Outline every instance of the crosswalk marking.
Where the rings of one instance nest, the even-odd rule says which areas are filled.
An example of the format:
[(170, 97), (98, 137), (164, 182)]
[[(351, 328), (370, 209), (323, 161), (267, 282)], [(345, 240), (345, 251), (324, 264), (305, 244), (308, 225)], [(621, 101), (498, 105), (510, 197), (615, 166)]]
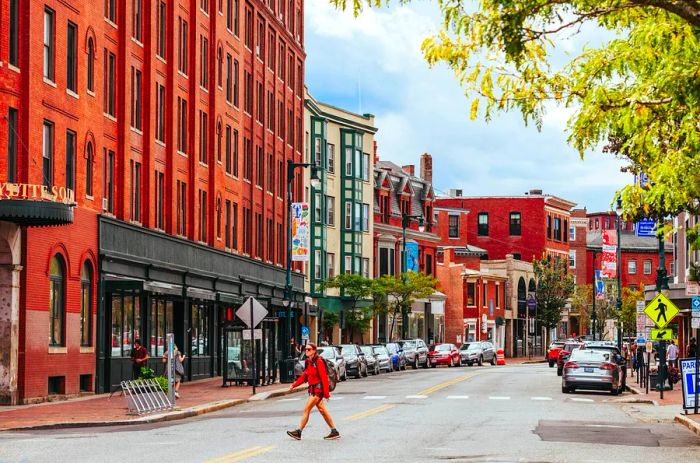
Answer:
[(594, 402), (594, 400), (593, 399), (585, 398), (570, 398), (567, 400), (570, 400), (576, 402)]
[(408, 399), (425, 399), (429, 396), (425, 395), (406, 395), (405, 398)]
[(489, 400), (510, 400), (510, 397), (502, 396), (489, 396)]
[(447, 396), (446, 399), (451, 400), (464, 400), (469, 399), (469, 396), (467, 395), (449, 395), (451, 396)]
[(284, 399), (279, 399), (278, 402), (287, 402), (298, 401), (302, 399), (300, 398), (286, 398)]
[(337, 397), (331, 397), (330, 401), (331, 400), (334, 401), (343, 400), (344, 398), (343, 396), (339, 397), (335, 396)]
[(386, 398), (386, 396), (366, 396), (362, 398), (365, 400), (381, 400)]
[(531, 400), (536, 401), (550, 401), (553, 399), (550, 397), (531, 397)]

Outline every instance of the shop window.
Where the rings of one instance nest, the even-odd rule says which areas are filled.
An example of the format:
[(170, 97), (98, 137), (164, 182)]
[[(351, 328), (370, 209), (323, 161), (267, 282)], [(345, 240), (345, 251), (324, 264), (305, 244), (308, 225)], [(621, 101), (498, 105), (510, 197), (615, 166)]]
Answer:
[(80, 375), (79, 382), (80, 393), (81, 392), (92, 392), (93, 389), (92, 384), (93, 384), (92, 379), (92, 375), (88, 374), (82, 374), (84, 375)]
[(165, 344), (165, 334), (174, 332), (173, 305), (173, 301), (151, 299), (149, 323), (150, 330), (149, 349), (150, 356), (158, 357), (163, 356)]
[(111, 357), (129, 357), (135, 339), (140, 339), (141, 314), (140, 299), (136, 293), (130, 292), (112, 294), (111, 307), (112, 345)]
[(63, 258), (57, 254), (52, 259), (50, 265), (50, 288), (49, 309), (50, 329), (49, 344), (53, 346), (61, 346), (65, 345), (64, 335), (65, 317), (65, 264)]
[(191, 307), (191, 356), (206, 356), (210, 355), (209, 350), (209, 305), (193, 303)]
[(48, 395), (61, 395), (65, 394), (65, 376), (52, 376), (48, 378)]
[(81, 313), (80, 322), (81, 346), (92, 346), (92, 302), (93, 272), (90, 262), (86, 261), (83, 266), (81, 274)]

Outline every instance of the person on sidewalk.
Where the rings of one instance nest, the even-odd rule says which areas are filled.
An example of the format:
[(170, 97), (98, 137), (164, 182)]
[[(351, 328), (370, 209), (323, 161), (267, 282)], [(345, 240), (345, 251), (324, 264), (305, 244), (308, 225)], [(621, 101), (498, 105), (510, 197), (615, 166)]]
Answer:
[(138, 379), (141, 375), (141, 368), (147, 366), (147, 362), (149, 358), (149, 355), (147, 350), (141, 343), (140, 339), (134, 339), (134, 346), (131, 351), (132, 367), (132, 379)]
[(697, 348), (696, 341), (695, 337), (691, 337), (690, 341), (686, 349), (686, 357), (689, 358), (694, 358), (696, 355)]
[[(174, 345), (173, 357), (174, 367), (174, 382), (175, 380), (174, 388), (175, 392), (174, 395), (176, 398), (180, 398), (179, 391), (180, 385), (184, 376), (184, 361), (186, 356), (179, 351), (177, 345)], [(167, 364), (167, 355), (168, 355), (167, 351), (163, 354), (162, 361), (165, 364)], [(166, 375), (167, 377), (167, 370)]]
[(316, 407), (328, 425), (331, 429), (330, 433), (324, 439), (329, 440), (336, 439), (340, 437), (339, 433), (336, 429), (331, 416), (322, 399), (330, 399), (329, 379), (328, 374), (324, 360), (318, 355), (316, 345), (312, 343), (307, 343), (305, 348), (306, 364), (304, 371), (294, 383), (288, 388), (291, 390), (304, 383), (308, 383), (308, 392), (310, 397), (305, 405), (299, 428), (293, 431), (287, 431), (288, 436), (300, 441), (302, 432), (308, 422), (311, 410)]
[(678, 348), (673, 340), (671, 340), (667, 349), (667, 353), (668, 365), (670, 366), (677, 367), (678, 353)]

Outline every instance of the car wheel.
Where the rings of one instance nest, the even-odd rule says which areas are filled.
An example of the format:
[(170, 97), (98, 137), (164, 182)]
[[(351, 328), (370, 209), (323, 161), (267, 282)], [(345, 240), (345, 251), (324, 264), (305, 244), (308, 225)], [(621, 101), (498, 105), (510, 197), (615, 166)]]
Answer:
[(555, 362), (550, 360), (549, 363), (549, 367), (552, 368), (554, 367), (555, 363)]
[(414, 359), (414, 363), (413, 361), (412, 367), (414, 370), (418, 369), (418, 361), (417, 357), (415, 358)]
[(611, 395), (616, 396), (619, 394), (619, 388), (617, 388), (613, 387), (610, 392), (611, 392)]
[(495, 366), (497, 362), (496, 361), (496, 356), (494, 355), (492, 355), (491, 361), (491, 365), (494, 366)]
[(437, 366), (438, 365), (432, 364), (430, 364), (430, 368), (436, 368)]
[(467, 366), (472, 367), (473, 363), (474, 362), (467, 362)]
[(451, 357), (450, 359), (450, 363), (448, 365), (449, 369), (450, 368), (454, 367), (453, 359)]
[(426, 369), (429, 367), (429, 363), (430, 363), (427, 357), (427, 355), (424, 363), (422, 366), (425, 370)]
[(348, 378), (347, 373), (347, 369), (345, 369), (344, 372), (343, 377), (342, 375), (341, 381), (347, 381)]
[(365, 364), (364, 371), (363, 377), (364, 375), (364, 377), (368, 377), (369, 371), (368, 373), (368, 368)]
[(562, 385), (562, 393), (567, 394), (571, 392), (571, 389)]
[(478, 365), (481, 366), (483, 365), (483, 356), (480, 356), (478, 361)]
[(358, 366), (356, 375), (355, 376), (356, 379), (358, 379), (362, 378), (362, 371), (361, 366)]
[(407, 369), (407, 364), (404, 362), (403, 366), (400, 369), (404, 371), (408, 370)]
[(558, 367), (557, 370), (557, 376), (562, 376), (563, 374), (563, 369)]

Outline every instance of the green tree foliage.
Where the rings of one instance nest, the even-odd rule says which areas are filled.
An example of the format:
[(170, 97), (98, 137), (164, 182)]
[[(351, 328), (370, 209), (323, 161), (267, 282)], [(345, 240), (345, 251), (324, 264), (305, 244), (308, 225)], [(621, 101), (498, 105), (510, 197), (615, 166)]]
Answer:
[(563, 309), (574, 292), (575, 285), (573, 279), (573, 275), (567, 273), (565, 267), (555, 259), (544, 259), (533, 261), (533, 268), (537, 285), (536, 289), (537, 309), (537, 319), (541, 324), (550, 329), (556, 327), (561, 319)]
[(339, 324), (339, 315), (334, 312), (324, 311), (322, 325), (325, 339), (330, 342), (333, 338), (332, 331), (335, 325)]
[[(423, 42), (423, 52), (430, 65), (444, 64), (452, 69), (470, 101), (470, 116), (489, 119), (499, 112), (518, 111), (526, 122), (541, 127), (544, 114), (555, 104), (575, 110), (568, 122), (569, 143), (582, 155), (607, 143), (613, 146), (609, 151), (627, 161), (632, 172), (648, 174), (651, 188), (628, 184), (621, 192), (627, 216), (636, 216), (655, 211), (671, 212), (697, 208), (700, 197), (700, 64), (700, 2), (693, 0), (484, 0), (469, 2), (458, 0), (438, 0), (443, 21), (441, 29)], [(578, 34), (588, 24), (601, 30), (602, 45), (587, 47), (577, 55), (567, 55), (557, 47), (563, 39)], [(364, 6), (380, 6), (389, 0), (330, 0), (341, 8), (352, 6), (357, 14)]]
[[(571, 306), (572, 310), (578, 313), (580, 330), (584, 327), (592, 328), (590, 317), (593, 292), (593, 286), (589, 284), (580, 284), (575, 286), (574, 291), (571, 297)], [(580, 331), (579, 335), (583, 335), (584, 331)]]
[(349, 301), (350, 306), (346, 312), (345, 317), (346, 326), (348, 330), (349, 338), (353, 339), (355, 333), (360, 333), (361, 336), (368, 331), (372, 317), (372, 308), (360, 307), (360, 301), (367, 300), (372, 296), (373, 284), (373, 280), (364, 277), (358, 274), (345, 273), (339, 274), (325, 281), (322, 285), (323, 289), (335, 288), (339, 289), (342, 297)]
[(416, 299), (421, 299), (430, 297), (434, 292), (437, 281), (433, 276), (418, 272), (405, 272), (398, 278), (389, 275), (385, 275), (376, 280), (376, 289), (378, 295), (381, 291), (386, 296), (385, 309), (390, 316), (391, 323), (389, 331), (389, 339), (393, 339), (393, 334), (396, 323), (396, 319), (407, 314), (410, 310), (411, 306)]
[(632, 334), (636, 333), (636, 305), (637, 301), (645, 301), (643, 289), (635, 290), (625, 286), (622, 291), (622, 307), (620, 312), (617, 317), (618, 322), (622, 323), (624, 333), (628, 333)]

